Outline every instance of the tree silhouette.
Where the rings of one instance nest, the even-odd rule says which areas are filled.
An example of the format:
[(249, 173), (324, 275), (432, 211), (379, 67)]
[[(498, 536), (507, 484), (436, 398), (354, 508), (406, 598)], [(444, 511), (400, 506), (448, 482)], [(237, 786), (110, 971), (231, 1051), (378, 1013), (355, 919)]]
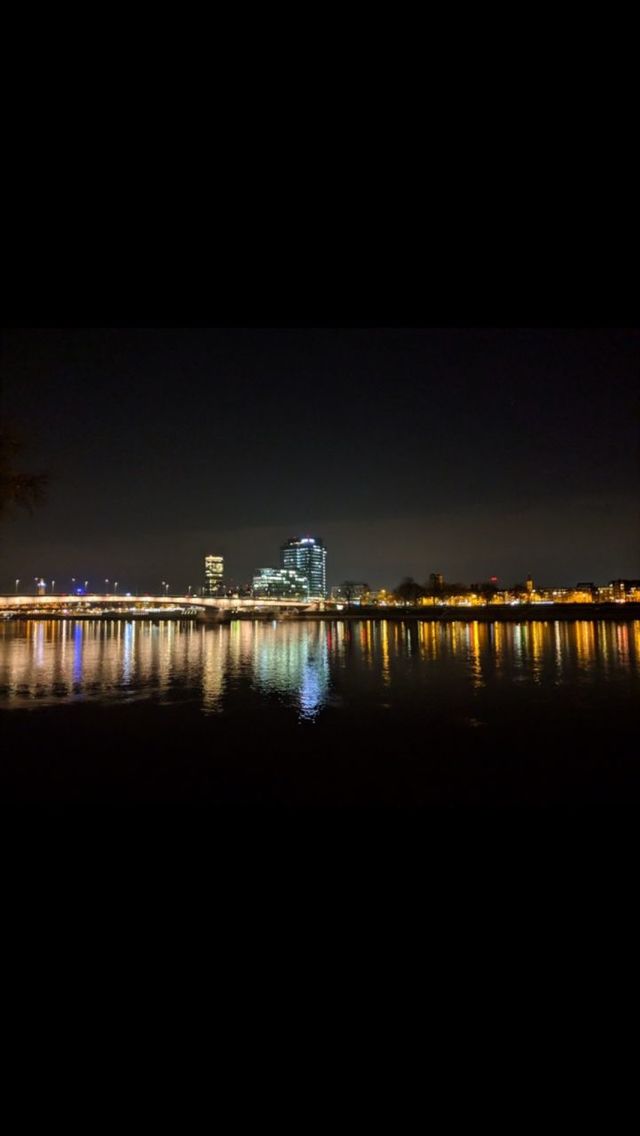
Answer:
[(490, 580), (482, 583), (479, 590), (482, 597), (487, 604), (491, 603), (497, 593), (498, 589)]
[(411, 577), (407, 576), (403, 580), (394, 591), (395, 597), (402, 600), (405, 604), (410, 603), (416, 603), (425, 593), (425, 589)]
[(340, 587), (340, 592), (347, 602), (347, 606), (351, 607), (351, 602), (355, 594), (357, 589), (361, 589), (365, 592), (369, 592), (369, 585), (365, 583), (351, 580), (345, 580)]

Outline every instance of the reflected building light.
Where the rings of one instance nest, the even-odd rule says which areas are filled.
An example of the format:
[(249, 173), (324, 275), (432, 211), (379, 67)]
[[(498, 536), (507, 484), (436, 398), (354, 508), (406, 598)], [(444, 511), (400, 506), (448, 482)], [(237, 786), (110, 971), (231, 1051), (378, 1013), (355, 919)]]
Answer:
[(523, 627), (520, 623), (513, 626), (513, 639), (512, 637), (515, 664), (518, 668), (522, 665), (524, 652), (523, 631)]
[(593, 626), (590, 622), (584, 621), (579, 621), (575, 623), (576, 635), (576, 646), (579, 666), (583, 669), (587, 667), (591, 660), (593, 653)]
[(388, 638), (388, 624), (386, 620), (382, 620), (380, 631), (381, 637), (381, 646), (382, 666), (383, 680), (386, 686), (390, 683), (389, 645)]
[[(478, 621), (473, 621), (468, 627), (468, 643), (471, 665), (472, 685), (477, 688), (484, 686), (480, 657), (480, 635)], [(485, 631), (484, 625), (482, 630)]]
[(370, 668), (373, 664), (373, 626), (371, 621), (366, 621), (365, 655), (366, 661)]
[(83, 626), (80, 621), (76, 621), (74, 625), (73, 640), (73, 680), (74, 684), (80, 684), (82, 680), (83, 662)]
[(629, 640), (628, 629), (625, 624), (618, 624), (616, 627), (616, 640), (618, 655), (618, 660), (626, 667), (629, 662)]
[(534, 681), (539, 682), (541, 678), (544, 643), (544, 626), (535, 620), (531, 625), (531, 649), (533, 668), (533, 675)]
[(40, 670), (43, 666), (44, 662), (45, 628), (43, 623), (40, 620), (37, 624), (33, 645), (35, 666)]
[(602, 663), (604, 674), (608, 674), (610, 667), (611, 650), (608, 633), (609, 627), (608, 622), (600, 621), (597, 626), (598, 649), (599, 657)]
[(500, 673), (504, 668), (506, 656), (505, 637), (505, 628), (502, 622), (497, 622), (494, 626), (494, 656), (496, 673)]
[(556, 671), (559, 681), (562, 677), (563, 670), (562, 655), (562, 648), (560, 630), (560, 625), (557, 620), (553, 625), (553, 630), (555, 653), (555, 659)]
[(303, 667), (299, 696), (300, 716), (308, 720), (316, 717), (326, 700), (329, 683), (329, 673), (326, 640), (316, 635), (312, 653), (307, 656), (307, 660)]
[(640, 668), (640, 621), (636, 620), (633, 624), (634, 664), (634, 669), (637, 670)]
[(225, 669), (222, 642), (223, 629), (219, 627), (213, 627), (208, 629), (203, 641), (203, 659), (202, 682), (203, 710), (207, 713), (220, 713), (223, 707), (223, 698), (225, 686)]
[(122, 658), (122, 680), (124, 685), (130, 685), (134, 674), (135, 666), (135, 647), (136, 625), (134, 620), (125, 622), (124, 629), (123, 647)]

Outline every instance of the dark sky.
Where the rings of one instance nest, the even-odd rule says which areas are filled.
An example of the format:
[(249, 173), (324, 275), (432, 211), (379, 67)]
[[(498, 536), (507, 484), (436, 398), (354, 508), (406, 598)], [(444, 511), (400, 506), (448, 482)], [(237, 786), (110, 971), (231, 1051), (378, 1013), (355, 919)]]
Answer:
[(40, 574), (64, 587), (70, 578), (120, 581), (121, 590), (158, 589), (164, 579), (177, 591), (202, 584), (202, 559), (207, 552), (224, 554), (227, 577), (247, 581), (256, 568), (278, 563), (280, 541), (292, 535), (315, 534), (327, 541), (329, 583), (353, 578), (392, 587), (407, 573), (422, 581), (434, 570), (451, 580), (473, 581), (495, 575), (508, 584), (530, 573), (542, 584), (640, 576), (638, 330), (192, 329), (126, 329), (4, 330), (2, 348), (2, 413), (26, 435), (23, 465), (50, 473), (49, 501), (35, 513), (5, 522), (0, 537), (0, 591)]

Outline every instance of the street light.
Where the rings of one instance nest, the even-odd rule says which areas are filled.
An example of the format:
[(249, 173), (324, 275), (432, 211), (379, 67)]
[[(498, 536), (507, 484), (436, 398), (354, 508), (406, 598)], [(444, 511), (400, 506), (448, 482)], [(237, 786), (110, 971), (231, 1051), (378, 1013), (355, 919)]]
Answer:
[(16, 593), (17, 594), (20, 581), (19, 579), (16, 579), (15, 583), (15, 587)]
[(118, 587), (118, 581), (115, 581), (114, 584), (114, 590), (116, 595), (117, 595)]
[(105, 595), (106, 594), (108, 594), (108, 590), (109, 578), (105, 579), (106, 591)]
[(191, 596), (192, 586), (189, 585), (188, 588), (188, 593), (189, 597)]
[(53, 595), (55, 588), (55, 580), (52, 580), (51, 583), (51, 591)]
[(84, 587), (85, 591), (87, 590), (89, 581), (87, 580), (85, 580), (84, 583)]

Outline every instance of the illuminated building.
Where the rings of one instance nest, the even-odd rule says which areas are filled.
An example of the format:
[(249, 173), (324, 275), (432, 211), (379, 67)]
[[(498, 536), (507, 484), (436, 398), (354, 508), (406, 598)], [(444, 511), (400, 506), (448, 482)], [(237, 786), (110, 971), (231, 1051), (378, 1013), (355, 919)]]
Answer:
[(576, 603), (594, 603), (595, 585), (588, 583), (580, 583), (576, 585), (575, 589), (569, 592), (566, 598), (567, 602)]
[(297, 572), (307, 577), (309, 584), (309, 596), (315, 598), (324, 598), (326, 594), (326, 550), (322, 541), (311, 537), (292, 538), (281, 546), (281, 565), (283, 569)]
[(624, 580), (617, 580), (610, 582), (614, 600), (624, 600), (626, 591)]
[(209, 555), (205, 557), (205, 596), (215, 596), (222, 594), (223, 576), (223, 557), (219, 556)]
[(640, 580), (636, 579), (619, 579), (610, 581), (609, 586), (613, 591), (614, 599), (618, 602), (622, 602), (629, 598), (635, 598), (640, 587)]
[(253, 577), (252, 593), (255, 598), (268, 597), (287, 599), (307, 599), (309, 594), (309, 584), (307, 576), (293, 570), (270, 568), (270, 567), (259, 569), (258, 574)]
[(530, 595), (533, 593), (534, 587), (534, 582), (532, 576), (528, 574), (525, 584), (525, 589), (527, 594)]
[(578, 593), (589, 597), (586, 601), (575, 601), (578, 602), (587, 602), (592, 601), (596, 592), (596, 586), (594, 582), (583, 582), (585, 581), (577, 583), (574, 590), (574, 594)]

